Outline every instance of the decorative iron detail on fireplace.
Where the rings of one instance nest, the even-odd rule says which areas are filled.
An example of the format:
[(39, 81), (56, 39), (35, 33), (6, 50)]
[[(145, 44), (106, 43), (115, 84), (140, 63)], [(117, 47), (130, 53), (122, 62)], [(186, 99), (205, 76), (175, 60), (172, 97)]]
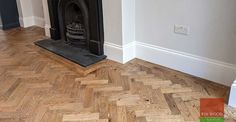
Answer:
[[(87, 66), (91, 64), (95, 63), (105, 58), (104, 53), (104, 38), (103, 19), (102, 4), (102, 0), (48, 0), (50, 20), (51, 24), (50, 32), (51, 34), (51, 39), (55, 41), (48, 42), (50, 40), (38, 42), (36, 44), (53, 52), (71, 60), (82, 65), (83, 66)], [(63, 47), (63, 51), (59, 49)], [(72, 53), (75, 54), (75, 56), (72, 56)], [(79, 52), (75, 52), (76, 49)], [(87, 63), (89, 61), (92, 63)], [(73, 52), (71, 52), (73, 48)]]

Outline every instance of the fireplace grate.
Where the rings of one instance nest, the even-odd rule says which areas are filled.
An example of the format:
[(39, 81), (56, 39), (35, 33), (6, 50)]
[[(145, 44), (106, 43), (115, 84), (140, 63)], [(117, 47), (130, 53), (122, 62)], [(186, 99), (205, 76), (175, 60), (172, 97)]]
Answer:
[(81, 23), (75, 22), (72, 23), (67, 25), (66, 28), (67, 34), (66, 32), (67, 40), (68, 41), (70, 42), (68, 43), (76, 43), (78, 44), (79, 42), (79, 45), (85, 45), (85, 47), (87, 43), (85, 42), (87, 42), (86, 37), (86, 32), (84, 27)]

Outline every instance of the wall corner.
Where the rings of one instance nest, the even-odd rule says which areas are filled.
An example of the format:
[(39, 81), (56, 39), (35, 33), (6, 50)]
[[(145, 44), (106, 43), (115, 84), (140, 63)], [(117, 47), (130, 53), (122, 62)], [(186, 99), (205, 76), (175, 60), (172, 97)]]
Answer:
[(231, 88), (229, 100), (229, 106), (234, 107), (232, 108), (236, 108), (236, 80), (235, 80), (232, 85)]

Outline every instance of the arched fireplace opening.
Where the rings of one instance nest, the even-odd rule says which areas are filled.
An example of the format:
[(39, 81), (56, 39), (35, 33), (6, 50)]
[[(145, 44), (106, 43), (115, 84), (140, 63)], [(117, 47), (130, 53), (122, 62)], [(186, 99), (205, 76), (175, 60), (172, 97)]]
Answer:
[(66, 7), (62, 7), (61, 12), (62, 15), (60, 15), (64, 18), (61, 23), (62, 23), (62, 28), (64, 28), (64, 30), (63, 34), (65, 34), (65, 41), (69, 44), (75, 45), (81, 47), (85, 49), (89, 49), (90, 32), (89, 31), (89, 17), (88, 8), (83, 0), (73, 0), (75, 1), (71, 1), (64, 5)]

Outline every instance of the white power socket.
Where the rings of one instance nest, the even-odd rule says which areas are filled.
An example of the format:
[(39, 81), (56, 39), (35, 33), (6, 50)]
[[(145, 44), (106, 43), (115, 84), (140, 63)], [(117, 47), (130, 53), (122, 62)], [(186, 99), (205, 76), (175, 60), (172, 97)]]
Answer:
[(190, 30), (188, 26), (180, 25), (175, 25), (174, 27), (174, 31), (176, 34), (189, 35), (189, 32)]

